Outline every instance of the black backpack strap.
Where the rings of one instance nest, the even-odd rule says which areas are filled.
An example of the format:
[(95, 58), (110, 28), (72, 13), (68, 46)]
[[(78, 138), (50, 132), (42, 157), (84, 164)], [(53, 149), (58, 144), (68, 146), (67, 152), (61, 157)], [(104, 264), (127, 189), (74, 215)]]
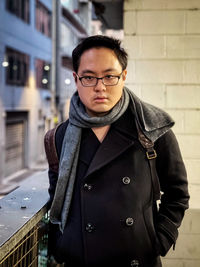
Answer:
[(55, 139), (55, 135), (57, 130), (60, 125), (59, 123), (56, 127), (48, 131), (45, 135), (44, 140), (44, 144), (47, 160), (49, 165), (49, 169), (50, 169), (55, 172), (58, 173), (59, 166), (59, 162), (56, 148)]
[(161, 196), (160, 188), (160, 184), (159, 179), (157, 173), (156, 166), (156, 162), (157, 154), (154, 148), (154, 143), (145, 136), (139, 128), (137, 125), (138, 134), (138, 138), (141, 144), (145, 149), (146, 150), (146, 154), (149, 164), (151, 174), (153, 190), (153, 196), (155, 201), (160, 200)]

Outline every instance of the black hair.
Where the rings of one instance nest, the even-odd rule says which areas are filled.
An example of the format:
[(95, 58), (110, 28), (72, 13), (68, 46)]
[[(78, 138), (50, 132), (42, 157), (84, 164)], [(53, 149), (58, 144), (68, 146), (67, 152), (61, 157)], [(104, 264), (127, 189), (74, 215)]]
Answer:
[(99, 35), (95, 35), (86, 38), (82, 40), (82, 42), (78, 44), (78, 46), (73, 50), (72, 55), (73, 68), (75, 72), (77, 72), (80, 64), (80, 59), (83, 53), (87, 50), (97, 47), (103, 47), (108, 48), (114, 51), (115, 55), (116, 55), (119, 62), (122, 67), (122, 70), (126, 69), (127, 66), (128, 56), (127, 52), (121, 47), (121, 41), (107, 36)]

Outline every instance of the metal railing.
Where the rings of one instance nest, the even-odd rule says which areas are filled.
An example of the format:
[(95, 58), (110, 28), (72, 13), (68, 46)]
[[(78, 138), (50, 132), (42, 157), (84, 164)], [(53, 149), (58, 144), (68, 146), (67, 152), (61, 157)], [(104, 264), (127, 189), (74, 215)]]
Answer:
[(38, 173), (25, 180), (21, 186), (0, 200), (0, 267), (43, 267), (47, 266), (47, 230), (46, 223), (48, 219), (46, 204), (48, 200), (48, 176), (46, 171), (44, 172)]
[(38, 230), (37, 226), (34, 226), (28, 234), (24, 236), (20, 242), (9, 252), (9, 254), (4, 257), (0, 263), (2, 267), (14, 266), (12, 267), (19, 266), (37, 266), (38, 264)]

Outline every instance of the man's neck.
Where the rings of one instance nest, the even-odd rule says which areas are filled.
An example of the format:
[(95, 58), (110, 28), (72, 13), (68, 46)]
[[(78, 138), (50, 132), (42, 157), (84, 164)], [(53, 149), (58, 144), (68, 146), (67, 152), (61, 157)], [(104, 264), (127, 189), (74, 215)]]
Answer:
[(100, 142), (102, 143), (108, 132), (110, 128), (110, 125), (108, 125), (104, 126), (95, 128), (92, 128), (92, 130), (95, 134), (99, 141)]

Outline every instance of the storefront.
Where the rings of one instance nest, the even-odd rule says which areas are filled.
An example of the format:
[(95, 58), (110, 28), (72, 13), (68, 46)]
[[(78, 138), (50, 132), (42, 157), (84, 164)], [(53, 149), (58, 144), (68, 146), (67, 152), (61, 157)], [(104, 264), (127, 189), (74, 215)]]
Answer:
[(5, 156), (5, 176), (8, 176), (15, 173), (16, 172), (25, 168), (25, 147), (27, 132), (26, 134), (27, 128), (27, 113), (25, 112), (7, 112), (6, 125), (6, 135)]

